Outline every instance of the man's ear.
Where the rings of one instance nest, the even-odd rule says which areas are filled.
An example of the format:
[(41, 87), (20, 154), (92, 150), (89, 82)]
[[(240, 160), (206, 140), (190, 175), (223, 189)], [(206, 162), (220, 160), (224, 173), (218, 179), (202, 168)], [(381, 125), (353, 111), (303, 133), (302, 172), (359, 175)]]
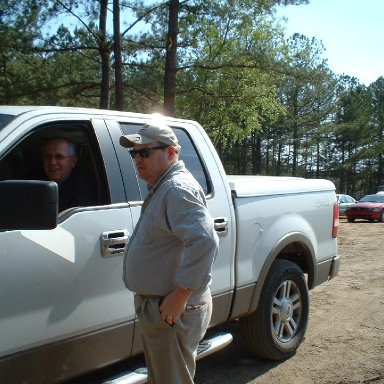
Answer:
[(172, 157), (173, 157), (177, 156), (178, 152), (176, 148), (177, 147), (171, 146), (170, 145), (167, 149), (168, 151), (168, 155)]

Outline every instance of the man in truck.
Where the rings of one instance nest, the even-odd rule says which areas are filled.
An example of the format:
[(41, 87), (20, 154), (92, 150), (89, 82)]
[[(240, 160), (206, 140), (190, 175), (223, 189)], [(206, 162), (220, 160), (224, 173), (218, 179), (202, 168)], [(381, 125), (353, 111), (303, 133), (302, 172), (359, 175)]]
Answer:
[(95, 192), (88, 180), (82, 175), (78, 171), (76, 167), (78, 159), (75, 143), (66, 138), (56, 137), (45, 140), (42, 146), (42, 160), (44, 172), (47, 179), (56, 182), (59, 188), (59, 212), (67, 209), (71, 207), (80, 206), (94, 205), (97, 201)]
[(196, 365), (195, 361), (198, 344), (203, 337), (209, 324), (212, 311), (212, 300), (209, 288), (211, 280), (211, 270), (218, 248), (218, 238), (214, 229), (213, 220), (207, 209), (204, 192), (179, 158), (180, 146), (172, 129), (168, 126), (156, 123), (144, 125), (136, 134), (121, 136), (120, 141), (121, 146), (130, 148), (130, 154), (134, 158), (139, 177), (148, 183), (148, 194), (144, 201), (139, 221), (130, 239), (125, 257), (123, 278), (127, 288), (135, 293), (135, 306), (142, 337), (146, 362), (148, 369), (148, 382), (154, 384), (192, 384)]

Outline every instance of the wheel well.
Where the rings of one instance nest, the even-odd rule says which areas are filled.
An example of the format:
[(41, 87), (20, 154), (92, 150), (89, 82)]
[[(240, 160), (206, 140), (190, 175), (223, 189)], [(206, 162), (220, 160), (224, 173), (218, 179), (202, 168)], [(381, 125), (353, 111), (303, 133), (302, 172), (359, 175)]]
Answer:
[(289, 244), (284, 248), (280, 252), (276, 258), (279, 259), (289, 260), (299, 266), (303, 273), (308, 276), (308, 288), (311, 289), (313, 285), (314, 279), (314, 269), (313, 260), (310, 249), (304, 244), (299, 242), (294, 242)]
[(250, 307), (250, 311), (255, 310), (257, 307), (259, 298), (269, 271), (274, 260), (279, 259), (291, 261), (299, 267), (307, 277), (307, 285), (309, 290), (313, 288), (316, 280), (315, 255), (315, 251), (310, 241), (307, 236), (300, 232), (293, 232), (281, 239), (271, 251), (258, 277)]

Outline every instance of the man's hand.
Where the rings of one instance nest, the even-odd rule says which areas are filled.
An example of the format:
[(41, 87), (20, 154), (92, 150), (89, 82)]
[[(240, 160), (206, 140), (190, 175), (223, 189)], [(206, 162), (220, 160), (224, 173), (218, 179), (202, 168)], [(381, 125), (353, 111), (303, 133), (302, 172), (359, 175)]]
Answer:
[(184, 312), (186, 305), (187, 301), (192, 294), (192, 291), (185, 289), (181, 287), (177, 286), (174, 291), (164, 298), (163, 302), (160, 306), (160, 314), (164, 321), (171, 325), (174, 325), (178, 317)]

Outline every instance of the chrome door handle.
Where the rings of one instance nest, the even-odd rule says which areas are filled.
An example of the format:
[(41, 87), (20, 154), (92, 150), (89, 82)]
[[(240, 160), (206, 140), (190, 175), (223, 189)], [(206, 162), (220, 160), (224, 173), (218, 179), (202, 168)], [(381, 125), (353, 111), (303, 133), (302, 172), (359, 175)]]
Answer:
[(124, 255), (128, 242), (129, 236), (128, 230), (124, 229), (119, 230), (103, 232), (100, 237), (101, 249), (101, 253), (102, 257), (107, 258), (111, 257), (116, 256)]
[(225, 217), (214, 218), (214, 228), (217, 233), (219, 237), (223, 237), (227, 235), (228, 233), (228, 219)]

